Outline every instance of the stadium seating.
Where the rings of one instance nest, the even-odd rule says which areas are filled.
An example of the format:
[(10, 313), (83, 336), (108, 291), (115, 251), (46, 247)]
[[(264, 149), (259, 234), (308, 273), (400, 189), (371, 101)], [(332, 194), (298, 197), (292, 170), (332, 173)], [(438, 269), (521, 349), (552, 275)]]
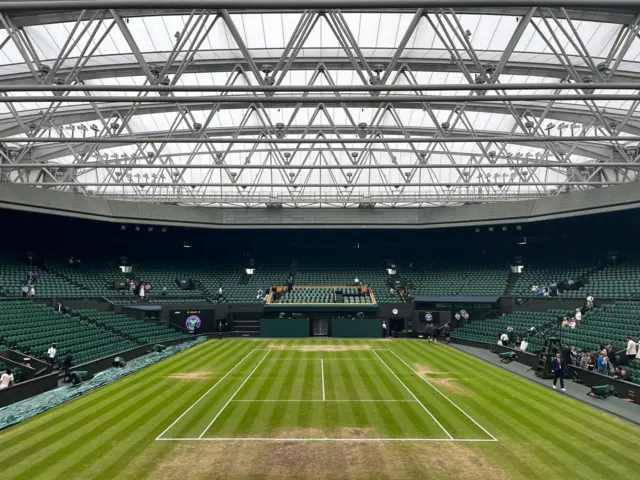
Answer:
[(559, 320), (563, 317), (570, 314), (572, 312), (556, 309), (550, 309), (543, 312), (521, 311), (514, 312), (508, 315), (498, 318), (472, 322), (457, 330), (452, 333), (452, 338), (496, 344), (501, 333), (506, 333), (508, 326), (513, 326), (516, 335), (522, 338), (528, 337), (530, 346), (528, 351), (535, 352), (544, 347), (544, 339), (542, 335), (530, 335), (530, 330), (533, 326), (537, 332), (542, 332), (557, 325)]
[[(285, 292), (275, 303), (338, 303), (333, 294), (334, 290), (330, 288), (312, 287), (299, 287), (290, 292)], [(362, 295), (360, 288), (352, 287), (342, 288), (343, 295), (342, 298), (342, 304), (371, 304), (373, 303), (369, 295)]]
[(137, 320), (125, 314), (119, 314), (112, 312), (102, 312), (92, 309), (83, 309), (81, 310), (73, 310), (73, 314), (92, 324), (131, 340), (141, 345), (162, 342), (186, 337), (186, 334), (178, 332), (167, 326)]
[(613, 304), (603, 305), (583, 314), (582, 320), (575, 329), (564, 328), (562, 333), (564, 341), (580, 349), (595, 350), (597, 346), (610, 344), (622, 348), (626, 345), (626, 337), (630, 335), (636, 342), (640, 339), (640, 301), (626, 301)]
[(42, 305), (32, 303), (28, 301), (8, 301), (0, 303), (0, 333), (6, 346), (23, 352), (31, 349), (35, 357), (44, 357), (52, 342), (57, 344), (59, 355), (63, 355), (66, 350), (71, 350), (75, 365), (136, 347), (138, 344), (93, 325), (84, 323), (69, 315), (61, 313)]
[(466, 261), (462, 262), (435, 263), (425, 266), (412, 268), (404, 267), (401, 272), (404, 277), (413, 284), (412, 291), (414, 295), (435, 296), (501, 296), (505, 294), (509, 276), (509, 270), (506, 265), (474, 263)]
[(26, 284), (30, 271), (37, 275), (35, 286), (36, 296), (41, 297), (55, 297), (59, 298), (72, 297), (82, 297), (86, 295), (81, 288), (72, 284), (65, 279), (59, 276), (54, 272), (44, 270), (35, 266), (31, 266), (20, 263), (18, 260), (8, 256), (0, 257), (0, 286), (3, 296), (12, 297), (18, 297), (22, 296), (22, 287)]
[[(598, 267), (599, 262), (595, 260), (589, 261), (585, 261), (582, 257), (574, 258), (563, 256), (564, 257), (552, 258), (547, 257), (542, 260), (538, 260), (528, 263), (516, 282), (512, 290), (513, 296), (535, 296), (535, 292), (530, 289), (534, 285), (543, 287), (553, 283), (571, 279), (579, 279), (586, 276)], [(559, 296), (574, 296), (576, 291), (565, 291)], [(580, 292), (580, 296), (584, 295)]]
[(640, 260), (633, 259), (616, 265), (610, 265), (589, 275), (587, 284), (579, 290), (566, 292), (566, 296), (582, 298), (591, 295), (602, 298), (626, 298), (628, 299), (640, 297)]

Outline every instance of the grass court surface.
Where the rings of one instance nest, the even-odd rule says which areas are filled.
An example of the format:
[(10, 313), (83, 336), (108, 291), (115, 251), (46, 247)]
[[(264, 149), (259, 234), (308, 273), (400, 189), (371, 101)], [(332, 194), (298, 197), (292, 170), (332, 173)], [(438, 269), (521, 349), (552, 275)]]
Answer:
[(0, 434), (0, 450), (3, 479), (151, 478), (155, 479), (238, 478), (264, 479), (335, 478), (355, 479), (468, 478), (545, 478), (561, 475), (565, 478), (595, 478), (600, 475), (634, 479), (640, 467), (640, 429), (445, 346), (436, 346), (413, 340), (212, 340)]

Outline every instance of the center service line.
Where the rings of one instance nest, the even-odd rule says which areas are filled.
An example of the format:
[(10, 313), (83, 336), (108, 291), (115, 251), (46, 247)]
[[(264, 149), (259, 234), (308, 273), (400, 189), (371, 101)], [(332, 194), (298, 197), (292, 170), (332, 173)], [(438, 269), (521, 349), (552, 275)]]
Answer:
[(325, 401), (326, 401), (325, 389), (324, 370), (324, 365), (322, 357), (321, 359), (321, 364), (322, 384), (322, 400)]
[(202, 433), (198, 438), (201, 439), (217, 419), (247, 382), (253, 374), (259, 367), (269, 354), (272, 350), (268, 350), (267, 352), (256, 366), (245, 379), (238, 389), (234, 393), (231, 397), (208, 425)]
[(376, 352), (375, 350), (372, 350), (373, 353), (383, 364), (402, 385), (429, 415), (434, 421), (443, 431), (449, 438), (450, 440), (454, 440), (452, 436), (442, 425), (435, 417), (427, 408), (402, 381), (388, 365), (384, 361)]
[(230, 370), (221, 378), (208, 390), (198, 399), (186, 410), (157, 437), (156, 436), (156, 440), (160, 440), (163, 435), (168, 431), (177, 423), (206, 396), (214, 389), (228, 376), (250, 356), (256, 349), (252, 350), (244, 357)]

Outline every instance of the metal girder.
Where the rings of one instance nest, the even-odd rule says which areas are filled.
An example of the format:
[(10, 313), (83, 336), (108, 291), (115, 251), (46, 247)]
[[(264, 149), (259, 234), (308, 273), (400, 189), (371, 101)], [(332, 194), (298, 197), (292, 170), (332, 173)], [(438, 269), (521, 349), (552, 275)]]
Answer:
[[(133, 62), (130, 54), (115, 54), (113, 55), (96, 56), (97, 64), (86, 65), (76, 77), (83, 82), (100, 79), (126, 77), (140, 77), (145, 75), (139, 62)], [(251, 70), (247, 61), (232, 50), (236, 57), (229, 59), (219, 59), (215, 52), (207, 50), (198, 51), (198, 56), (186, 66), (184, 73), (203, 73), (230, 72), (239, 66), (246, 70)], [(566, 71), (562, 65), (556, 62), (552, 55), (548, 54), (551, 62), (539, 62), (533, 63), (512, 59), (504, 66), (502, 73), (508, 75), (543, 77), (562, 79), (566, 77)], [(432, 49), (428, 51), (436, 58), (415, 58), (415, 56), (401, 56), (396, 68), (401, 70), (405, 66), (416, 72), (443, 72), (460, 73), (459, 67), (448, 60), (447, 51), (443, 49)], [(319, 57), (305, 57), (291, 58), (289, 69), (294, 71), (313, 70), (321, 63), (329, 70), (353, 70), (353, 66), (348, 58), (335, 56)], [(5, 72), (0, 65), (0, 84), (13, 85), (24, 85), (37, 84), (26, 65), (23, 72), (16, 72), (22, 65), (11, 65)], [(609, 81), (613, 83), (632, 82), (640, 82), (640, 74), (636, 71), (619, 70)], [(170, 52), (141, 53), (147, 64), (169, 56)], [(264, 57), (256, 56), (253, 61), (257, 64), (267, 64), (274, 65), (278, 63), (279, 57)], [(370, 65), (389, 63), (389, 57), (365, 57), (365, 62)], [(496, 52), (477, 51), (477, 56), (485, 62), (493, 61)], [(590, 75), (590, 68), (577, 65), (576, 70), (582, 75)], [(475, 69), (473, 62), (463, 58), (463, 63), (471, 70)], [(166, 72), (170, 75), (176, 73), (178, 66), (169, 66)], [(59, 74), (64, 77), (71, 69), (60, 66)], [(581, 62), (580, 56), (574, 55), (574, 62)]]
[[(130, 102), (120, 104), (98, 105), (98, 110), (88, 105), (60, 106), (53, 115), (52, 119), (56, 125), (64, 125), (94, 122), (100, 118), (98, 111), (113, 112), (123, 119), (130, 106)], [(548, 119), (587, 125), (593, 120), (593, 115), (582, 105), (557, 104), (545, 115)], [(10, 136), (24, 133), (12, 114), (2, 114), (0, 118), (0, 136)], [(492, 102), (468, 104), (465, 111), (472, 112), (496, 113), (507, 115), (508, 111), (504, 104)], [(175, 111), (175, 106), (166, 104), (143, 104), (135, 111), (139, 115), (144, 115), (171, 112)], [(516, 109), (529, 111), (533, 117), (540, 117), (545, 110), (546, 105), (541, 103), (528, 103), (516, 101), (512, 103)], [(42, 115), (41, 110), (29, 110), (19, 112), (20, 117), (25, 124), (38, 121)], [(627, 111), (608, 108), (605, 117), (609, 120), (621, 124), (625, 118)], [(640, 120), (629, 120), (620, 131), (631, 134), (640, 134)], [(438, 111), (451, 111), (460, 105), (456, 102), (435, 104), (430, 107)], [(207, 111), (211, 110), (211, 103), (190, 103), (188, 108), (192, 111)], [(395, 104), (396, 108), (422, 110), (422, 106), (414, 103), (406, 103), (400, 102)], [(247, 109), (252, 103), (227, 105), (224, 109)], [(283, 108), (287, 105), (283, 103), (270, 105), (271, 108)], [(353, 108), (370, 108), (368, 104), (355, 104)]]
[[(626, 24), (632, 23), (637, 13), (635, 10), (615, 8), (583, 9), (578, 7), (566, 9), (570, 16), (577, 21), (589, 21), (605, 23)], [(16, 25), (22, 27), (75, 21), (80, 13), (78, 9), (65, 11), (15, 11), (11, 13)], [(470, 7), (456, 7), (456, 13), (464, 15), (497, 15), (517, 17), (524, 17), (531, 6), (513, 6), (502, 7), (498, 10), (494, 8), (478, 6)], [(192, 9), (184, 7), (178, 2), (170, 8), (134, 8), (130, 5), (126, 10), (126, 16), (131, 17), (188, 15)], [(402, 8), (398, 6), (392, 6), (384, 9), (371, 6), (359, 9), (353, 8), (348, 11), (352, 13), (400, 13), (411, 14), (415, 12), (417, 8)], [(237, 8), (232, 11), (238, 14), (250, 14), (273, 13), (271, 8), (259, 8), (243, 9)], [(286, 11), (292, 13), (300, 13), (307, 7), (299, 5)], [(554, 12), (560, 9), (551, 8)]]
[[(551, 142), (599, 142), (615, 140), (617, 141), (640, 142), (640, 135), (617, 137), (591, 135), (577, 136), (550, 136), (501, 135), (497, 136), (470, 136), (466, 131), (464, 136), (422, 137), (415, 137), (344, 138), (251, 138), (229, 137), (213, 138), (185, 137), (176, 137), (160, 139), (149, 136), (137, 135), (131, 139), (137, 144), (167, 143), (180, 144), (200, 143), (209, 144), (329, 144), (366, 144), (370, 143), (389, 144), (424, 143), (432, 144), (461, 143), (495, 143), (502, 142), (511, 143), (518, 142), (532, 145)], [(44, 144), (58, 143), (67, 144), (84, 144), (88, 143), (86, 138), (65, 137), (61, 138), (51, 137), (0, 137), (0, 143), (11, 144), (39, 143)], [(103, 144), (118, 145), (122, 143), (122, 139), (118, 137), (90, 138), (91, 144)]]
[[(177, 186), (184, 187), (207, 187), (230, 188), (235, 189), (239, 186), (251, 187), (252, 181), (238, 181), (237, 183), (203, 182), (186, 182), (182, 183), (166, 182), (159, 184), (147, 181), (123, 182), (116, 184), (107, 184), (103, 182), (81, 181), (83, 182), (58, 182), (51, 185), (56, 187), (67, 186), (93, 187), (98, 186), (131, 187), (146, 187), (158, 185), (165, 187)], [(625, 181), (604, 181), (540, 182), (512, 183), (513, 186), (535, 187), (564, 186), (579, 186), (600, 187), (625, 184)], [(412, 183), (407, 186), (414, 188), (437, 187), (485, 187), (493, 185), (483, 182), (469, 182), (462, 185), (456, 185), (451, 182), (430, 182)], [(287, 189), (291, 187), (328, 188), (327, 183), (274, 183), (269, 182), (257, 184), (261, 187), (280, 188)], [(348, 183), (338, 183), (330, 187), (343, 188), (367, 188), (374, 187), (379, 188), (389, 187), (390, 183), (370, 182), (361, 182), (356, 185)], [(42, 182), (26, 181), (21, 184), (39, 186)], [(403, 185), (402, 181), (393, 183), (394, 188)], [(506, 182), (498, 182), (499, 185)]]
[[(175, 103), (188, 104), (204, 102), (225, 105), (240, 103), (255, 103), (269, 106), (274, 104), (291, 106), (295, 104), (308, 105), (342, 105), (355, 106), (359, 105), (376, 106), (382, 103), (392, 104), (399, 103), (428, 103), (433, 104), (453, 102), (487, 103), (499, 101), (503, 102), (524, 101), (528, 102), (543, 101), (629, 101), (640, 100), (640, 93), (621, 93), (613, 94), (579, 93), (574, 94), (544, 93), (537, 94), (473, 95), (397, 95), (380, 97), (376, 96), (344, 96), (340, 97), (327, 95), (313, 96), (269, 96), (257, 98), (253, 96), (243, 95), (214, 95), (192, 96), (145, 97), (134, 100), (143, 103)], [(63, 100), (68, 103), (86, 103), (90, 101), (107, 104), (131, 101), (131, 97), (116, 95), (88, 96), (68, 96)], [(49, 102), (58, 102), (61, 100), (50, 96), (39, 96), (15, 95), (0, 97), (0, 103)]]
[[(98, 8), (119, 9), (154, 8), (173, 8), (178, 7), (194, 9), (258, 9), (265, 8), (264, 0), (178, 0), (109, 0), (5, 0), (2, 4), (2, 10), (14, 12), (35, 11), (60, 11), (78, 9), (94, 9)], [(408, 8), (412, 9), (425, 8), (441, 8), (442, 4), (441, 0), (306, 0), (305, 8), (322, 10), (331, 9), (369, 9)], [(625, 9), (632, 10), (638, 6), (634, 0), (535, 0), (538, 7), (561, 7), (597, 10)], [(494, 8), (530, 6), (531, 0), (447, 0), (447, 7), (492, 7)], [(269, 0), (268, 8), (283, 10), (300, 10), (299, 0)]]
[[(254, 170), (279, 170), (357, 170), (380, 169), (455, 169), (461, 165), (431, 163), (427, 164), (366, 164), (357, 166), (346, 164), (338, 165), (334, 164), (322, 165), (313, 164), (299, 165), (294, 164), (286, 165), (271, 165), (221, 164), (210, 163), (202, 164), (181, 164), (177, 163), (172, 165), (172, 168), (199, 169), (223, 169), (228, 168)], [(504, 169), (528, 167), (552, 167), (560, 169), (567, 168), (595, 168), (602, 165), (595, 163), (564, 163), (543, 161), (535, 160), (522, 162), (518, 161), (506, 163), (497, 163), (483, 164), (481, 168), (496, 169)], [(116, 160), (107, 163), (90, 162), (85, 164), (50, 164), (55, 168), (84, 169), (124, 168), (137, 169), (159, 169), (165, 166), (161, 164), (137, 163), (125, 163), (121, 161)], [(42, 168), (42, 164), (36, 163), (4, 164), (0, 163), (0, 169), (33, 168)], [(640, 170), (640, 163), (623, 163), (611, 162), (603, 166), (608, 167), (622, 167), (634, 170)], [(143, 156), (137, 160), (145, 160)]]

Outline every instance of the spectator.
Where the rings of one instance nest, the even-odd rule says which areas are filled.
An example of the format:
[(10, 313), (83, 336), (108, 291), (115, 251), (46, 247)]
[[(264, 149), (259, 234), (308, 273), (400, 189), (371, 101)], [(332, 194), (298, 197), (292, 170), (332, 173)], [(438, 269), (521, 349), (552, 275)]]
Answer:
[(163, 286), (162, 293), (163, 296), (166, 296), (167, 294), (167, 287), (165, 286)]
[(67, 350), (66, 354), (63, 360), (63, 364), (62, 364), (64, 371), (64, 381), (66, 382), (69, 377), (69, 371), (72, 365), (72, 356), (70, 350)]
[(50, 363), (52, 367), (53, 367), (56, 357), (57, 350), (56, 343), (53, 343), (51, 347), (48, 349), (47, 354), (47, 359)]
[(509, 346), (509, 335), (508, 337), (507, 333), (503, 333), (500, 337), (501, 345), (505, 346)]
[(609, 366), (609, 370), (614, 371), (615, 367), (618, 362), (617, 356), (613, 346), (612, 345), (608, 345), (606, 350), (606, 354), (608, 361)]
[(141, 299), (144, 299), (145, 297), (145, 287), (144, 283), (141, 282), (139, 289), (139, 295)]
[(640, 360), (640, 339), (637, 343), (637, 351), (636, 360)]
[(527, 340), (526, 339), (522, 339), (522, 340), (520, 343), (520, 349), (522, 352), (526, 352), (528, 348), (528, 344), (529, 344)]
[(561, 391), (565, 392), (564, 383), (564, 373), (562, 367), (561, 354), (557, 353), (555, 357), (552, 361), (553, 385), (553, 389), (556, 390), (556, 385), (558, 378), (560, 381)]
[(571, 346), (570, 354), (571, 364), (575, 366), (580, 366), (580, 357), (577, 350), (575, 346)]
[(626, 340), (627, 340), (627, 345), (626, 352), (628, 364), (630, 364), (636, 357), (638, 352), (637, 351), (637, 345), (633, 339), (629, 335)]
[(608, 373), (608, 360), (606, 355), (606, 351), (601, 351), (599, 354), (598, 362), (597, 363), (598, 369), (598, 373), (605, 375), (609, 374)]
[(13, 385), (14, 381), (14, 378), (10, 369), (11, 368), (5, 367), (4, 372), (0, 377), (0, 389), (4, 389), (8, 388)]
[(590, 310), (594, 308), (594, 298), (592, 295), (588, 295), (586, 298), (586, 306), (587, 310)]
[(222, 283), (219, 287), (218, 292), (218, 302), (220, 302), (222, 300), (223, 296), (223, 290)]
[(32, 284), (29, 290), (29, 295), (30, 297), (34, 297), (36, 293), (35, 288)]
[(382, 324), (382, 328), (383, 338), (386, 338), (387, 336), (387, 325), (385, 321), (383, 320)]
[(24, 284), (22, 288), (22, 297), (28, 297), (29, 295), (30, 290), (28, 285)]
[(574, 317), (576, 322), (580, 322), (582, 318), (582, 314), (579, 308), (577, 308), (576, 311), (576, 313)]
[(516, 335), (513, 326), (508, 326), (507, 331), (507, 332), (509, 343), (515, 345)]

